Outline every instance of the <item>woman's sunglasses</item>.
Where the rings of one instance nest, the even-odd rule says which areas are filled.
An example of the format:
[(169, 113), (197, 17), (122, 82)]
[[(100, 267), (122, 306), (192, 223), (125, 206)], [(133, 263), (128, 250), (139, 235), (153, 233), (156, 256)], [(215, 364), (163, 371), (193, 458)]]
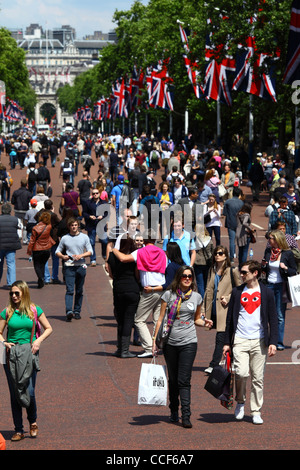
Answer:
[(180, 277), (183, 279), (192, 279), (193, 278), (192, 274), (184, 274)]
[(20, 296), (20, 292), (16, 291), (11, 291), (9, 294), (11, 298), (13, 295), (14, 295), (18, 297)]
[(215, 256), (219, 255), (220, 256), (224, 255), (224, 252), (220, 251), (219, 251), (215, 253)]

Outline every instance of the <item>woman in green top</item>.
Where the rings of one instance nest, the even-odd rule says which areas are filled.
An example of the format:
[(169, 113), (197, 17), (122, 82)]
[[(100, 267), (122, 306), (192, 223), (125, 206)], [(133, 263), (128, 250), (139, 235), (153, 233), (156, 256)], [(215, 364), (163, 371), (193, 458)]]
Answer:
[[(38, 320), (44, 331), (39, 337), (37, 334), (37, 325), (36, 325), (32, 341), (32, 354), (38, 354), (41, 344), (52, 332), (52, 328), (41, 308), (31, 302), (29, 289), (26, 281), (16, 281), (11, 285), (9, 304), (0, 314), (0, 340), (4, 345), (8, 353), (16, 343), (23, 344), (30, 343), (33, 326), (33, 322), (35, 322), (35, 308)], [(11, 374), (6, 363), (4, 366), (10, 392), (12, 413), (15, 427), (15, 433), (10, 440), (14, 441), (18, 441), (24, 438), (22, 414), (22, 408), (17, 399), (15, 394)], [(30, 404), (27, 410), (27, 417), (30, 424), (30, 433), (31, 437), (37, 437), (38, 429), (36, 422), (37, 412), (35, 394), (36, 371), (34, 368), (29, 384), (30, 400)], [(6, 325), (7, 327), (7, 340), (4, 339), (3, 334)]]

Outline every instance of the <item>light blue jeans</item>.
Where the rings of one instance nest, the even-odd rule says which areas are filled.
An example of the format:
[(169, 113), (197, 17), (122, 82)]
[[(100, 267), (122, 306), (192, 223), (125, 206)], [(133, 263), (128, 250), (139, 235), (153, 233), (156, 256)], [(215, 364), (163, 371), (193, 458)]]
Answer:
[(11, 286), (16, 280), (16, 270), (15, 255), (15, 251), (4, 250), (0, 250), (0, 281), (1, 281), (3, 273), (4, 258), (5, 260), (6, 258), (7, 270), (7, 274), (6, 278), (7, 282), (7, 285)]

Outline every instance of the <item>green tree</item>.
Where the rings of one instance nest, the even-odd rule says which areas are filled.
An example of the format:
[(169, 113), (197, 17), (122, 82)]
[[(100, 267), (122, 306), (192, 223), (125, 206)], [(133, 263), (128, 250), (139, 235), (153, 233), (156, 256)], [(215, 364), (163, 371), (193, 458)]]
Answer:
[(18, 47), (16, 42), (12, 37), (10, 32), (4, 28), (0, 28), (0, 80), (4, 80), (6, 87), (6, 96), (18, 102), (23, 109), (27, 117), (33, 117), (34, 113), (34, 107), (36, 103), (36, 98), (35, 93), (30, 84), (29, 81), (28, 71), (25, 62), (25, 53), (22, 49)]

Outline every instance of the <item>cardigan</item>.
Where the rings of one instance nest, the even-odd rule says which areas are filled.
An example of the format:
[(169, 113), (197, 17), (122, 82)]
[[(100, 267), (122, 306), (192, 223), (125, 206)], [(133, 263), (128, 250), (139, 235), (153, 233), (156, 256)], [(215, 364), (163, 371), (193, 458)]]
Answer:
[[(263, 282), (259, 281), (259, 284), (261, 292), (261, 320), (264, 333), (264, 341), (266, 346), (273, 345), (277, 345), (278, 337), (278, 320), (275, 302), (274, 294), (272, 290), (266, 286)], [(226, 321), (226, 327), (225, 332), (224, 345), (228, 345), (232, 346), (234, 342), (234, 336), (236, 331), (241, 305), (241, 297), (245, 284), (243, 284), (233, 289), (228, 307), (228, 311)]]
[[(221, 303), (221, 297), (225, 297), (228, 303), (229, 302), (231, 295), (233, 287), (241, 285), (241, 281), (238, 268), (233, 268), (227, 267), (224, 272), (219, 282), (217, 291), (216, 300), (216, 325), (214, 325), (218, 332), (225, 331), (226, 319), (228, 304), (225, 308)], [(214, 295), (214, 291), (215, 273), (213, 266), (209, 272), (207, 284), (205, 293), (204, 297), (204, 301), (201, 309), (203, 314), (205, 314), (206, 318), (211, 319)]]

